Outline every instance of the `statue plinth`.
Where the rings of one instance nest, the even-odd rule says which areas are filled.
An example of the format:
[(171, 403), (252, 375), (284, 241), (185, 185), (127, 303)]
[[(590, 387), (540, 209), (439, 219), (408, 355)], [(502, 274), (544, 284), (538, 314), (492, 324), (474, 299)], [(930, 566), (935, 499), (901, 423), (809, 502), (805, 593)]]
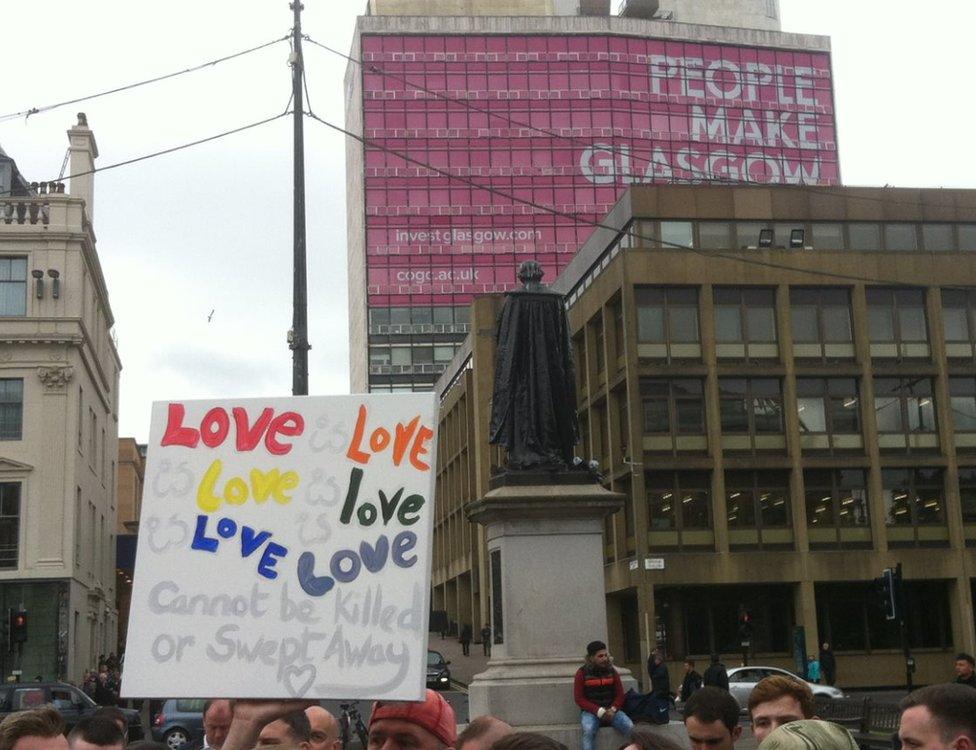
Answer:
[[(475, 676), (469, 686), (470, 715), (493, 714), (517, 727), (544, 732), (573, 748), (579, 746), (579, 710), (573, 699), (573, 680), (590, 640), (607, 640), (603, 537), (604, 517), (623, 508), (624, 496), (598, 485), (589, 472), (511, 472), (494, 477), (488, 494), (467, 507), (468, 518), (486, 527), (493, 635), (492, 655), (485, 671)], [(620, 670), (626, 689), (636, 683), (627, 670)]]

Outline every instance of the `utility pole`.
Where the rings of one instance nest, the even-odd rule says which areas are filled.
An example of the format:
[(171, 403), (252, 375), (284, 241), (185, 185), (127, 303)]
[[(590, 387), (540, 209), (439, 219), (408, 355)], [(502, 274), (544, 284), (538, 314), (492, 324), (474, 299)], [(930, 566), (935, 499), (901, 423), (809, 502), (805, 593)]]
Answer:
[(293, 374), (292, 395), (308, 395), (308, 357), (307, 300), (305, 198), (304, 150), (303, 126), (304, 122), (303, 101), (303, 63), (301, 21), (303, 6), (299, 0), (295, 0), (290, 5), (294, 18), (292, 53), (290, 61), (292, 70), (293, 131), (294, 155), (293, 238), (293, 321), (289, 339), (289, 346), (293, 353)]

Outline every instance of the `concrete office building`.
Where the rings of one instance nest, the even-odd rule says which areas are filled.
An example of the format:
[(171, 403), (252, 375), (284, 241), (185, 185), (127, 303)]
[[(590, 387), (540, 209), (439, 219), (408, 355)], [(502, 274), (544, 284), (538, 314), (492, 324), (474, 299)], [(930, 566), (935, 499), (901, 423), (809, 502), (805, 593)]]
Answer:
[(346, 124), (366, 141), (347, 140), (351, 382), (353, 391), (430, 389), (469, 329), (468, 306), (474, 295), (512, 289), (519, 262), (534, 257), (554, 271), (564, 268), (626, 188), (635, 183), (712, 182), (835, 184), (840, 183), (828, 38), (781, 33), (775, 0), (627, 0), (613, 16), (609, 0), (371, 0), (368, 15), (358, 18), (346, 78)]
[[(5, 636), (0, 651), (0, 670), (5, 677), (20, 669), (24, 678), (79, 680), (84, 670), (115, 648), (117, 620), (115, 596), (115, 505), (119, 371), (121, 366), (112, 335), (113, 318), (93, 232), (93, 176), (74, 177), (67, 195), (62, 184), (27, 184), (12, 159), (0, 152), (0, 612)], [(68, 133), (70, 174), (91, 171), (98, 152), (93, 134), (82, 115)], [(10, 612), (26, 611), (26, 641), (19, 647), (8, 644)]]
[[(611, 651), (639, 676), (650, 649), (659, 645), (680, 674), (680, 659), (722, 652), (730, 665), (741, 660), (736, 618), (741, 605), (752, 613), (751, 662), (793, 667), (797, 643), (813, 654), (824, 639), (834, 645), (842, 686), (900, 685), (905, 675), (898, 628), (886, 620), (871, 593), (871, 582), (886, 566), (904, 565), (908, 624), (919, 684), (946, 681), (956, 652), (976, 649), (976, 191), (792, 187), (640, 186), (628, 191), (554, 284), (566, 298), (576, 356), (583, 459), (598, 459), (608, 487), (626, 494), (625, 509), (606, 521), (605, 572)], [(477, 298), (472, 307), (472, 333), (436, 386), (441, 403), (432, 606), (478, 632), (490, 614), (490, 580), (482, 530), (465, 519), (465, 505), (485, 494), (491, 469), (503, 459), (487, 442), (493, 367), (493, 324), (502, 296)]]

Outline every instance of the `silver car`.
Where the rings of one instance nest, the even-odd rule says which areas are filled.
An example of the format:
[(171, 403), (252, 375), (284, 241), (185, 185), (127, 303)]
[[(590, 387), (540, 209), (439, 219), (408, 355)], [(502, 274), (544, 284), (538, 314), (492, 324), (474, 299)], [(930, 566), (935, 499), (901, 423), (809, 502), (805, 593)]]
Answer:
[(764, 678), (772, 676), (784, 676), (807, 684), (813, 692), (815, 698), (840, 699), (845, 697), (844, 693), (838, 688), (828, 685), (809, 682), (804, 680), (795, 674), (784, 669), (765, 666), (745, 666), (728, 670), (730, 692), (739, 704), (743, 712), (747, 710), (749, 695), (757, 683)]

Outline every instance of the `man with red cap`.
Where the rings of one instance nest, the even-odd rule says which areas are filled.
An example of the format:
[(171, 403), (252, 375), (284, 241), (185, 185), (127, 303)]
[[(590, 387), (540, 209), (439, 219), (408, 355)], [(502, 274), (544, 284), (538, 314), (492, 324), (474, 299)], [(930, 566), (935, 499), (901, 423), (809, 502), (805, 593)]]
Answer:
[(453, 709), (443, 696), (427, 688), (425, 701), (419, 703), (403, 702), (376, 702), (372, 710), (369, 727), (369, 750), (446, 750), (454, 747), (456, 742), (456, 719)]

